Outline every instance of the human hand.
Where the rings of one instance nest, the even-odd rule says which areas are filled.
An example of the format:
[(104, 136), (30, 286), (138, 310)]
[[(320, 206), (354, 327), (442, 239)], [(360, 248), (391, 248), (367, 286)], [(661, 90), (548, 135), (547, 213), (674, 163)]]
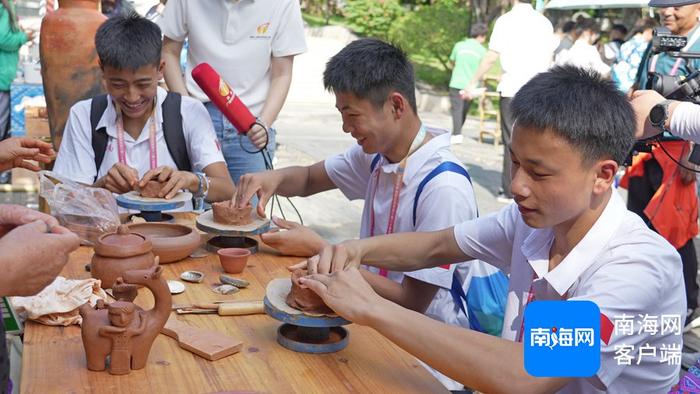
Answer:
[(33, 41), (36, 35), (36, 31), (32, 29), (25, 29), (24, 32), (26, 34), (27, 38), (27, 42), (29, 42)]
[(346, 241), (337, 245), (329, 245), (323, 248), (320, 253), (288, 268), (291, 272), (297, 269), (306, 269), (310, 275), (315, 273), (326, 274), (336, 272), (351, 268), (356, 268), (360, 266), (362, 257), (362, 253), (356, 241)]
[(199, 183), (199, 178), (193, 173), (186, 171), (180, 171), (167, 166), (161, 166), (159, 167), (148, 171), (138, 183), (138, 187), (141, 188), (145, 187), (150, 180), (156, 180), (160, 182), (167, 182), (162, 188), (158, 195), (159, 198), (169, 199), (174, 197), (180, 189), (186, 189), (191, 190), (197, 188)]
[(136, 169), (132, 168), (125, 164), (117, 162), (110, 169), (106, 175), (97, 182), (98, 185), (114, 193), (121, 194), (134, 190), (138, 183), (138, 173)]
[(69, 253), (78, 248), (81, 241), (76, 235), (61, 226), (50, 228), (42, 219), (16, 227), (0, 239), (0, 248), (3, 252), (0, 258), (0, 265), (4, 273), (0, 277), (0, 296), (28, 296), (36, 294), (53, 281), (68, 261)]
[(665, 100), (665, 98), (657, 92), (652, 90), (639, 90), (632, 93), (630, 103), (632, 106), (636, 116), (636, 123), (635, 138), (640, 139), (644, 139), (652, 137), (661, 133), (662, 131), (652, 125), (649, 119), (649, 114), (652, 108), (657, 104)]
[(310, 257), (320, 252), (322, 248), (328, 244), (325, 240), (312, 230), (300, 224), (275, 217), (272, 218), (273, 223), (285, 231), (274, 230), (261, 235), (261, 240), (266, 244), (276, 249), (282, 254), (291, 256)]
[(268, 201), (276, 191), (280, 181), (275, 173), (270, 170), (265, 172), (261, 172), (243, 175), (239, 178), (239, 182), (236, 193), (234, 197), (234, 202), (237, 208), (244, 208), (250, 201), (253, 195), (257, 194), (259, 201), (258, 200), (257, 212), (258, 216), (263, 218), (266, 217), (265, 212), (265, 208)]
[(16, 167), (24, 168), (33, 171), (39, 171), (42, 169), (26, 160), (32, 160), (44, 163), (50, 163), (56, 155), (51, 144), (35, 139), (26, 137), (13, 137), (0, 141), (0, 171), (4, 171)]
[(387, 301), (378, 295), (362, 276), (358, 269), (354, 267), (344, 271), (335, 272), (329, 275), (319, 274), (310, 275), (299, 279), (301, 286), (312, 290), (321, 297), (325, 304), (342, 317), (357, 324), (368, 325), (373, 314), (380, 310), (382, 305)]
[(43, 221), (49, 229), (59, 226), (58, 221), (53, 217), (47, 214), (18, 205), (0, 204), (0, 238), (18, 226), (30, 223), (38, 220)]
[(247, 131), (246, 136), (250, 139), (251, 143), (257, 147), (257, 148), (261, 149), (265, 147), (267, 143), (267, 130), (260, 125), (256, 123)]

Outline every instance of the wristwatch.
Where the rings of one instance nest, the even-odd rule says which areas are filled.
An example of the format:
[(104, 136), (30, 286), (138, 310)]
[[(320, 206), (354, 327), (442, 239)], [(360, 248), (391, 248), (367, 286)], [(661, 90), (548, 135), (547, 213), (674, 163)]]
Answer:
[(666, 122), (668, 118), (668, 108), (671, 101), (669, 100), (665, 100), (660, 103), (655, 105), (650, 111), (649, 116), (650, 123), (655, 127), (663, 132), (670, 132), (666, 126)]
[(207, 197), (209, 189), (209, 178), (204, 173), (200, 172), (195, 173), (198, 179), (198, 189), (193, 198), (200, 198), (204, 199)]

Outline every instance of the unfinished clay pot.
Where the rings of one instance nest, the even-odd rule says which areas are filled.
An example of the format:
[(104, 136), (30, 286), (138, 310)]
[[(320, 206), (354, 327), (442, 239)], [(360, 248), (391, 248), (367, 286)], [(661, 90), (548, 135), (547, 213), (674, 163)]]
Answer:
[(224, 248), (217, 251), (217, 253), (221, 264), (225, 272), (233, 274), (242, 273), (246, 266), (248, 258), (251, 253), (248, 249), (238, 248)]
[(78, 101), (96, 96), (104, 92), (102, 81), (102, 73), (98, 63), (98, 57), (95, 49), (94, 38), (96, 30), (107, 19), (100, 11), (100, 0), (60, 0), (58, 10), (46, 14), (41, 23), (40, 44), (41, 73), (49, 120), (49, 128), (55, 149), (58, 150), (70, 108)]
[(165, 280), (161, 277), (163, 269), (161, 266), (154, 266), (144, 270), (131, 270), (124, 272), (123, 279), (125, 283), (147, 287), (153, 294), (155, 302), (154, 308), (145, 311), (131, 302), (119, 301), (106, 305), (100, 300), (94, 309), (87, 303), (80, 307), (79, 311), (82, 318), (81, 334), (89, 370), (102, 371), (106, 369), (106, 358), (110, 355), (110, 374), (125, 374), (145, 367), (152, 344), (170, 315), (172, 303), (172, 299)]
[(215, 222), (218, 223), (228, 225), (246, 225), (253, 222), (252, 213), (253, 206), (249, 204), (242, 208), (237, 208), (232, 200), (217, 202), (212, 204), (213, 217)]
[(300, 288), (299, 279), (300, 278), (307, 275), (307, 271), (299, 269), (293, 272), (291, 276), (292, 286), (289, 294), (286, 299), (287, 304), (292, 307), (308, 313), (323, 314), (334, 313), (313, 290)]
[(104, 289), (110, 288), (123, 273), (129, 270), (142, 269), (146, 269), (156, 265), (154, 254), (152, 252), (152, 242), (142, 235), (137, 233), (131, 233), (126, 225), (120, 225), (116, 233), (110, 233), (100, 236), (97, 241), (94, 248), (95, 252), (92, 259), (91, 266), (91, 273), (92, 277), (101, 280), (101, 287)]
[(159, 193), (164, 186), (165, 186), (166, 182), (162, 182), (151, 180), (146, 183), (145, 187), (141, 188), (140, 192), (140, 196), (148, 198), (159, 198)]
[(159, 263), (169, 263), (181, 260), (187, 258), (199, 245), (201, 241), (201, 236), (196, 230), (188, 226), (179, 224), (150, 222), (148, 223), (133, 223), (128, 225), (129, 229), (134, 232), (145, 236), (151, 241), (154, 255), (159, 256)]

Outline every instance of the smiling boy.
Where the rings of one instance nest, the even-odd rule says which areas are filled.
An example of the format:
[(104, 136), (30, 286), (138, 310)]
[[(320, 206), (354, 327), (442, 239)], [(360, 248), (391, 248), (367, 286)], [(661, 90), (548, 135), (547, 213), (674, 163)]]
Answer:
[(160, 58), (162, 42), (160, 30), (157, 25), (135, 14), (127, 16), (116, 16), (103, 23), (96, 33), (95, 44), (108, 95), (78, 102), (71, 109), (64, 134), (64, 138), (54, 168), (55, 173), (76, 181), (104, 188), (119, 194), (144, 187), (150, 179), (166, 182), (160, 192), (159, 197), (171, 198), (182, 188), (210, 201), (221, 201), (231, 197), (234, 189), (213, 130), (212, 123), (204, 106), (196, 100), (163, 90), (157, 84), (162, 77), (164, 63)]
[[(491, 215), (436, 232), (398, 234), (348, 242), (327, 248), (307, 262), (309, 271), (318, 273), (300, 281), (317, 292), (332, 309), (353, 322), (370, 326), (437, 370), (469, 387), (485, 392), (648, 393), (666, 392), (678, 380), (679, 364), (665, 359), (662, 349), (682, 349), (680, 325), (685, 316), (686, 306), (680, 257), (669, 243), (648, 228), (638, 216), (628, 210), (613, 186), (615, 174), (634, 142), (635, 118), (631, 106), (611, 81), (604, 80), (596, 73), (565, 65), (535, 76), (515, 96), (511, 105), (516, 119), (511, 148), (513, 169), (510, 187), (516, 202)], [(382, 300), (364, 281), (355, 268), (361, 263), (385, 269), (409, 271), (472, 258), (480, 259), (510, 273), (509, 290), (501, 338), (444, 325)], [(642, 329), (630, 335), (614, 333), (608, 338), (601, 336), (601, 365), (597, 374), (588, 378), (536, 378), (525, 373), (522, 331), (525, 305), (531, 300), (587, 300), (595, 302), (610, 321), (624, 314), (638, 321), (644, 316), (679, 316), (679, 330), (653, 333)], [(633, 346), (631, 366), (620, 363), (617, 358), (621, 345)], [(652, 355), (639, 353), (642, 346), (657, 348)]]

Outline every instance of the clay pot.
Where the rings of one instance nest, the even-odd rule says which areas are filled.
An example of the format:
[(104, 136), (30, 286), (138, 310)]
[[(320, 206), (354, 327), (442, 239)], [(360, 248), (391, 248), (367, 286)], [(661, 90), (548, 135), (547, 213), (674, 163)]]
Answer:
[(99, 237), (94, 247), (95, 253), (92, 259), (91, 266), (91, 273), (92, 277), (101, 280), (101, 287), (104, 289), (111, 288), (117, 278), (123, 276), (124, 271), (147, 269), (155, 265), (155, 257), (152, 251), (152, 243), (143, 235), (136, 233), (131, 233), (126, 225), (120, 225), (116, 233), (109, 233)]
[(236, 248), (224, 248), (217, 251), (221, 265), (226, 273), (237, 274), (242, 273), (246, 266), (248, 258), (251, 253), (248, 249)]
[(181, 260), (186, 258), (200, 245), (201, 237), (199, 233), (194, 229), (188, 226), (178, 224), (166, 223), (133, 223), (128, 225), (130, 230), (143, 235), (151, 241), (153, 254), (159, 257), (159, 263), (169, 263)]
[(41, 71), (48, 113), (51, 136), (55, 149), (59, 148), (70, 107), (78, 101), (96, 96), (103, 93), (102, 76), (94, 43), (94, 37), (97, 29), (107, 19), (100, 11), (100, 0), (60, 0), (58, 10), (48, 14), (42, 19), (40, 47)]
[(300, 287), (299, 278), (308, 275), (306, 270), (297, 269), (291, 274), (292, 287), (286, 299), (286, 303), (290, 306), (308, 313), (321, 314), (327, 314), (333, 312), (313, 290)]

